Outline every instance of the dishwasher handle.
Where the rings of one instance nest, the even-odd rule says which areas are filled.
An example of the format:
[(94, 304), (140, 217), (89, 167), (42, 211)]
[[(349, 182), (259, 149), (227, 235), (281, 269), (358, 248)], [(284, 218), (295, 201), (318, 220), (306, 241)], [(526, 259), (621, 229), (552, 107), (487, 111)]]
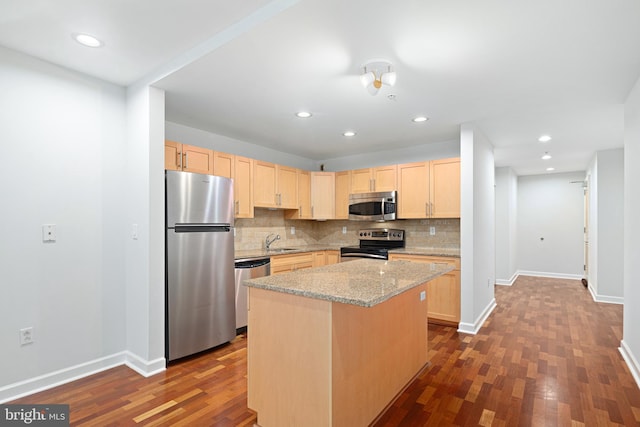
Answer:
[(270, 264), (270, 258), (266, 258), (252, 259), (239, 259), (235, 261), (235, 269), (244, 269), (255, 268), (263, 266)]

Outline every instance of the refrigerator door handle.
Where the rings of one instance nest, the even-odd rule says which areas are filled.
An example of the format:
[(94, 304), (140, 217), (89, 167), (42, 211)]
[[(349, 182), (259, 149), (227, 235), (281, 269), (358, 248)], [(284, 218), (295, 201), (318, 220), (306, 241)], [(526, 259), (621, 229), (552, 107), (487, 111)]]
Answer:
[(227, 224), (222, 225), (218, 224), (201, 224), (197, 225), (191, 224), (187, 225), (183, 224), (177, 224), (172, 228), (174, 228), (174, 232), (179, 233), (202, 232), (231, 232), (231, 226)]

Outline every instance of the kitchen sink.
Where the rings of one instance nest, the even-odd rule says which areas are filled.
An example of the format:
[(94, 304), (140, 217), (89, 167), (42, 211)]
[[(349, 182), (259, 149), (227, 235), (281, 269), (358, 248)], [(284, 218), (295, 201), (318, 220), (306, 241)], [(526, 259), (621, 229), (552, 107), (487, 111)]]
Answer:
[(295, 251), (299, 249), (291, 248), (271, 248), (267, 250), (267, 253), (283, 253), (293, 251)]

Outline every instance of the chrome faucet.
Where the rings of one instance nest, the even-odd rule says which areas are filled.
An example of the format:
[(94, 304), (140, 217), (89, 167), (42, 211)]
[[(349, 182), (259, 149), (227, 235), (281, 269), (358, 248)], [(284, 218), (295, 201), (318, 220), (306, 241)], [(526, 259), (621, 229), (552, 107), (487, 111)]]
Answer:
[(280, 240), (280, 235), (275, 235), (275, 237), (270, 240), (270, 237), (273, 236), (274, 233), (270, 233), (266, 238), (265, 242), (266, 250), (268, 250), (270, 249), (270, 245), (277, 240)]

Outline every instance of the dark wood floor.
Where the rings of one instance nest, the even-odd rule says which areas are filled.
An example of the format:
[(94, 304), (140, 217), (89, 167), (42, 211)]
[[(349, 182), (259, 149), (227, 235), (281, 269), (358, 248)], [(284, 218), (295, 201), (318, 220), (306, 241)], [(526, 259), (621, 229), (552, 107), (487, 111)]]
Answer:
[[(453, 327), (429, 326), (431, 366), (416, 379), (380, 419), (376, 426), (616, 426), (640, 426), (640, 392), (618, 351), (622, 333), (622, 305), (596, 304), (579, 281), (520, 277), (512, 287), (496, 287), (497, 307), (476, 336), (458, 334)], [(240, 336), (231, 344), (199, 356), (170, 366), (167, 371), (149, 378), (144, 378), (125, 367), (120, 367), (22, 399), (13, 403), (70, 403), (72, 425), (113, 426), (143, 425), (200, 426), (251, 426), (256, 418), (246, 407), (246, 336)]]

